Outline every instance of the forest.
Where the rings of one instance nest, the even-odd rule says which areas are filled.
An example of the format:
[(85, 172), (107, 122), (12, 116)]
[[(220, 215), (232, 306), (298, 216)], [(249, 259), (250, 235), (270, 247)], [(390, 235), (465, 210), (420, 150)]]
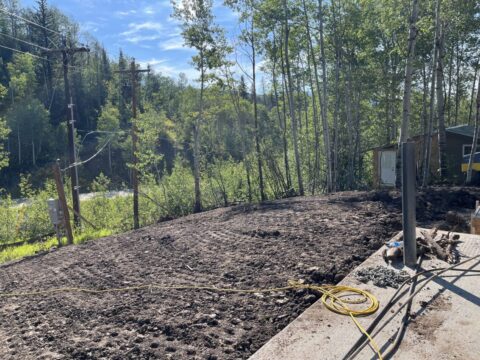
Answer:
[[(29, 197), (52, 188), (52, 166), (58, 158), (63, 169), (69, 168), (68, 143), (68, 120), (73, 112), (80, 193), (132, 188), (132, 172), (138, 172), (143, 201), (160, 212), (145, 218), (142, 223), (239, 202), (254, 202), (285, 197), (370, 188), (372, 181), (371, 148), (404, 140), (411, 136), (445, 131), (445, 127), (478, 122), (476, 96), (479, 81), (480, 36), (480, 4), (475, 0), (330, 0), (226, 0), (224, 4), (237, 14), (240, 32), (237, 38), (229, 39), (214, 17), (212, 0), (184, 0), (172, 2), (174, 20), (180, 25), (185, 45), (196, 51), (190, 62), (199, 75), (191, 80), (182, 74), (177, 79), (155, 72), (135, 72), (135, 79), (128, 72), (140, 69), (132, 54), (120, 52), (114, 60), (94, 37), (80, 37), (78, 23), (44, 0), (38, 0), (35, 7), (23, 9), (17, 0), (0, 0), (0, 186), (2, 200)], [(60, 49), (88, 47), (89, 52), (67, 52), (67, 63)], [(132, 126), (136, 131), (139, 146), (132, 153)], [(138, 105), (138, 117), (133, 119), (132, 96)], [(429, 148), (421, 165), (428, 168)], [(446, 150), (439, 141), (440, 159)], [(239, 53), (249, 61), (237, 62)], [(68, 93), (75, 105), (70, 110)], [(66, 72), (70, 88), (64, 87)], [(426, 178), (426, 183), (442, 180)]]

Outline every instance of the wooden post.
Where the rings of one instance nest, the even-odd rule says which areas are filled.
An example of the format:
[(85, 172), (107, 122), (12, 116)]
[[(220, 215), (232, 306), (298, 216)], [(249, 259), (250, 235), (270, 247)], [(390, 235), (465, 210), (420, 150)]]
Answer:
[(471, 234), (474, 234), (479, 235), (480, 233), (480, 214), (479, 216), (480, 210), (480, 203), (477, 199), (475, 206), (474, 212), (471, 215)]
[(74, 118), (72, 90), (68, 72), (70, 66), (69, 62), (76, 53), (89, 52), (91, 51), (86, 47), (67, 47), (67, 40), (65, 36), (62, 36), (62, 48), (58, 49), (45, 49), (44, 53), (58, 53), (62, 54), (63, 69), (64, 83), (65, 99), (67, 103), (67, 118), (70, 113), (70, 120), (67, 120), (67, 124), (68, 142), (70, 174), (71, 179), (73, 208), (75, 209), (74, 216), (74, 220), (75, 226), (80, 226), (80, 203), (78, 177), (77, 160), (75, 146), (75, 122)]
[(64, 190), (63, 183), (61, 178), (61, 174), (60, 167), (57, 160), (57, 163), (53, 167), (53, 172), (60, 204), (61, 208), (62, 208), (64, 224), (66, 231), (67, 236), (68, 244), (73, 244), (73, 235), (70, 220), (69, 210), (68, 207)]
[(138, 184), (138, 171), (137, 144), (138, 142), (136, 118), (137, 118), (137, 74), (146, 72), (149, 73), (151, 69), (146, 69), (142, 70), (136, 68), (135, 59), (133, 59), (131, 63), (130, 70), (122, 70), (114, 72), (116, 73), (123, 73), (130, 74), (131, 78), (132, 86), (132, 127), (131, 131), (132, 143), (132, 153), (133, 161), (132, 174), (133, 196), (134, 229), (139, 229), (139, 200), (138, 193), (139, 195)]

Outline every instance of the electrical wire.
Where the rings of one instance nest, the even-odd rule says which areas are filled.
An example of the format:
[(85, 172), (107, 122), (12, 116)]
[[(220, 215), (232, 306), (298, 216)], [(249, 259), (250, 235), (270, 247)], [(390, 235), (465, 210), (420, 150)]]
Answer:
[[(366, 330), (369, 333), (374, 337), (386, 326), (386, 323), (381, 326), (377, 331), (373, 332), (382, 319), (388, 312), (391, 307), (398, 302), (403, 295), (400, 293), (402, 288), (411, 281), (416, 278), (427, 273), (436, 273), (436, 274), (421, 280), (423, 284), (412, 294), (402, 304), (392, 315), (391, 318), (395, 317), (427, 284), (435, 278), (448, 271), (478, 272), (479, 271), (468, 269), (456, 269), (460, 266), (469, 262), (480, 258), (480, 255), (476, 255), (461, 262), (445, 268), (435, 268), (422, 271), (416, 274), (404, 282), (400, 286), (390, 299), (383, 309), (372, 323)], [(344, 356), (342, 360), (354, 359), (363, 348), (368, 344), (368, 340), (362, 335), (360, 338)]]
[[(380, 351), (374, 341), (361, 325), (356, 319), (357, 316), (367, 316), (375, 313), (378, 309), (379, 304), (377, 299), (370, 293), (361, 289), (339, 285), (318, 285), (304, 284), (297, 281), (289, 280), (287, 286), (282, 287), (268, 288), (242, 289), (232, 288), (220, 288), (210, 285), (164, 285), (152, 283), (120, 288), (115, 288), (99, 289), (91, 288), (69, 287), (21, 292), (4, 292), (0, 293), (0, 298), (42, 296), (46, 296), (61, 293), (75, 293), (98, 294), (157, 289), (158, 290), (202, 290), (231, 293), (242, 293), (249, 294), (256, 293), (277, 292), (291, 290), (306, 289), (320, 292), (322, 295), (321, 301), (329, 310), (342, 315), (349, 315), (357, 326), (371, 341), (373, 347), (375, 348), (380, 359), (382, 359)], [(349, 308), (348, 304), (360, 304), (366, 302), (370, 303), (363, 309), (357, 309)], [(344, 297), (353, 295), (358, 295), (363, 298), (359, 300), (349, 300)]]
[[(410, 316), (410, 312), (413, 302), (413, 298), (411, 298), (407, 305), (402, 321), (401, 326), (398, 330), (396, 335), (395, 340), (391, 347), (383, 352), (384, 360), (390, 359), (397, 350), (405, 334), (407, 324)], [(411, 284), (409, 291), (410, 297), (414, 293), (417, 283), (418, 277), (414, 277)], [(419, 273), (420, 266), (423, 260), (423, 256), (420, 256), (415, 267), (415, 274)]]
[(19, 50), (3, 45), (0, 45), (0, 47), (5, 49), (13, 51), (18, 53), (25, 54), (32, 56), (32, 57), (40, 59), (46, 61), (51, 61), (47, 59), (37, 55), (33, 54), (32, 53)]
[(63, 35), (59, 32), (46, 27), (30, 20), (22, 17), (18, 15), (8, 11), (8, 10), (4, 8), (0, 8), (0, 11), (6, 14), (14, 17), (25, 22), (51, 32), (58, 35), (62, 36)]
[(65, 168), (60, 171), (64, 172), (74, 167), (83, 165), (94, 159), (96, 157), (102, 152), (111, 141), (113, 138), (113, 136), (111, 136), (97, 152), (89, 158), (85, 160), (80, 162), (76, 162)]
[(0, 32), (0, 35), (11, 38), (12, 39), (26, 44), (32, 46), (36, 47), (42, 50), (51, 50), (40, 45), (30, 42), (27, 41), (16, 37), (11, 35)]
[(87, 132), (87, 133), (83, 138), (81, 142), (81, 146), (82, 145), (88, 136), (94, 134), (111, 134), (112, 136), (115, 135), (122, 135), (126, 133), (125, 131), (108, 131), (94, 130), (96, 131), (80, 130), (78, 129), (75, 131), (80, 132)]
[[(55, 62), (46, 58), (30, 53), (32, 52), (18, 50), (4, 45), (0, 45), (0, 47), (5, 49), (19, 53), (28, 55), (51, 63), (55, 65), (57, 65), (59, 64)], [(78, 66), (70, 65), (67, 67), (77, 71), (86, 69), (86, 68)]]

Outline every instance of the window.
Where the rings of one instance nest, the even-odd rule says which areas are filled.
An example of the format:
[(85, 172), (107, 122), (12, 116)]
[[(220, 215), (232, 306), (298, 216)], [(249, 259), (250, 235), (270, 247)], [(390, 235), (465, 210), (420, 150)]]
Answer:
[[(472, 146), (471, 144), (464, 144), (463, 147), (463, 156), (470, 155)], [(477, 145), (476, 153), (479, 152), (480, 152), (480, 145)]]

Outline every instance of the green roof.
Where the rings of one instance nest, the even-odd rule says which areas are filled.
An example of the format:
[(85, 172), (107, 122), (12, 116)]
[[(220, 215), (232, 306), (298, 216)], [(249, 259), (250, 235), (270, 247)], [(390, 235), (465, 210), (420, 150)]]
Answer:
[[(447, 128), (446, 127), (446, 132), (453, 134), (464, 136), (468, 137), (473, 138), (474, 134), (474, 126), (470, 125), (467, 125), (463, 124), (465, 125), (460, 125)], [(390, 143), (392, 144), (387, 144), (369, 149), (369, 150), (382, 149), (390, 149), (390, 148), (394, 149), (399, 145), (395, 142)], [(420, 134), (413, 137), (414, 138), (419, 138), (425, 136), (422, 134)], [(437, 133), (437, 130), (435, 130), (432, 135)]]
[(459, 126), (450, 127), (446, 129), (447, 132), (455, 134), (473, 138), (474, 134), (474, 126), (470, 125), (457, 125)]

